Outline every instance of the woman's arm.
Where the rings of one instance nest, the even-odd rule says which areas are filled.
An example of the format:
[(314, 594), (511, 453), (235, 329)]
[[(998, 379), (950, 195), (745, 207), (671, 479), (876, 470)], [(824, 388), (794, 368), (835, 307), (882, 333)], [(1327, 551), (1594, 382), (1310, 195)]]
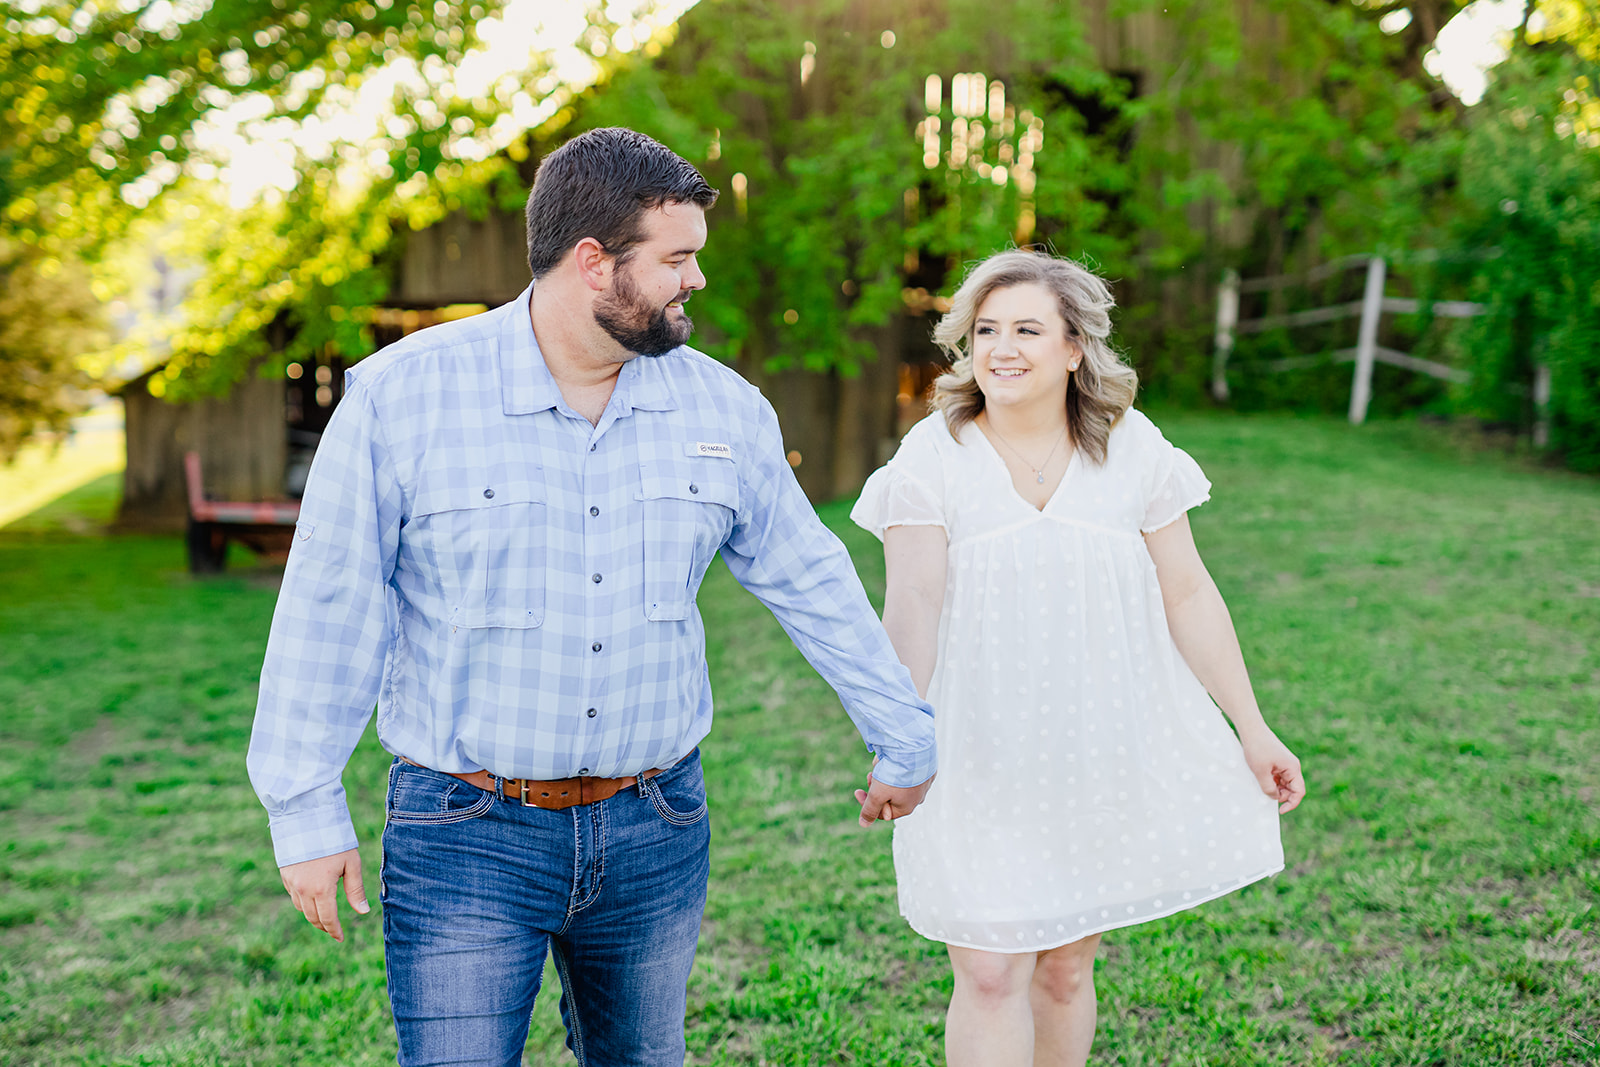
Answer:
[(1203, 563), (1194, 544), (1187, 515), (1160, 529), (1145, 535), (1146, 546), (1156, 566), (1169, 630), (1186, 663), (1234, 724), (1249, 765), (1265, 794), (1279, 800), (1281, 813), (1294, 809), (1306, 793), (1300, 762), (1266, 724), (1257, 704), (1227, 607)]
[(937, 658), (937, 640), (946, 582), (948, 542), (946, 530), (939, 525), (892, 526), (883, 533), (887, 578), (883, 623), (898, 656), (910, 671), (919, 695), (926, 697)]

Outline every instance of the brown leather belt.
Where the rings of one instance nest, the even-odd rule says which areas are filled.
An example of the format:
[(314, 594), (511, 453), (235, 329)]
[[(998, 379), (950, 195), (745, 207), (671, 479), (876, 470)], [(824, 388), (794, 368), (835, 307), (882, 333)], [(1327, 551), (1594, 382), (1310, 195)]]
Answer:
[[(549, 810), (561, 810), (569, 807), (603, 801), (643, 779), (648, 779), (662, 773), (661, 769), (648, 769), (638, 776), (610, 778), (583, 776), (548, 781), (497, 777), (485, 770), (467, 773), (444, 772), (482, 790), (496, 794), (525, 806)], [(402, 761), (417, 767), (425, 766), (402, 756)]]

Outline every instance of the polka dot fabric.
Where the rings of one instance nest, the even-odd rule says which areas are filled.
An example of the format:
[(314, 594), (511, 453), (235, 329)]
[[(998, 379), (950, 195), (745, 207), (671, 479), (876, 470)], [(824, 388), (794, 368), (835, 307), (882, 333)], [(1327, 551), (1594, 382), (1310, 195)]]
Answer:
[(912, 428), (893, 460), (867, 482), (851, 518), (879, 536), (895, 524), (943, 525), (949, 536), (948, 574), (937, 664), (928, 695), (934, 709), (941, 768), (924, 805), (895, 823), (894, 850), (901, 912), (918, 932), (931, 939), (994, 951), (1031, 952), (1174, 913), (1274, 873), (1283, 867), (1276, 803), (1260, 792), (1231, 730), (1179, 653), (1168, 632), (1156, 572), (1140, 533), (1168, 525), (1208, 498), (1210, 485), (1197, 465), (1138, 411), (1129, 411), (1113, 430), (1103, 467), (1076, 453), (1051, 501), (1039, 512), (1016, 494), (1002, 460), (976, 426), (967, 426), (958, 443), (938, 412)]

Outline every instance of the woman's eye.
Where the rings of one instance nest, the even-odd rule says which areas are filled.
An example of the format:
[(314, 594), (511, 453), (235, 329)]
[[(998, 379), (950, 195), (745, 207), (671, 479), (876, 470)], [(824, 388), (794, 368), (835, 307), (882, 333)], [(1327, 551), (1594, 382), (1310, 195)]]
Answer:
[(992, 334), (994, 331), (992, 327), (983, 326), (977, 328), (976, 333), (981, 336)]

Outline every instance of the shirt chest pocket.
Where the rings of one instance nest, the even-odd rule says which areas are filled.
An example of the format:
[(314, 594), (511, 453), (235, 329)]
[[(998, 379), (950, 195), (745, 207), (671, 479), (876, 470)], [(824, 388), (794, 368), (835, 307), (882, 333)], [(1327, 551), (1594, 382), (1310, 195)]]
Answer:
[(674, 621), (689, 618), (698, 588), (713, 558), (732, 532), (740, 502), (736, 465), (730, 458), (711, 456), (651, 458), (640, 463), (640, 499), (643, 517), (642, 538), (645, 616), (652, 621)]
[(479, 628), (534, 628), (544, 622), (549, 548), (547, 505), (537, 488), (500, 486), (419, 491), (410, 521), (432, 550), (449, 625)]

